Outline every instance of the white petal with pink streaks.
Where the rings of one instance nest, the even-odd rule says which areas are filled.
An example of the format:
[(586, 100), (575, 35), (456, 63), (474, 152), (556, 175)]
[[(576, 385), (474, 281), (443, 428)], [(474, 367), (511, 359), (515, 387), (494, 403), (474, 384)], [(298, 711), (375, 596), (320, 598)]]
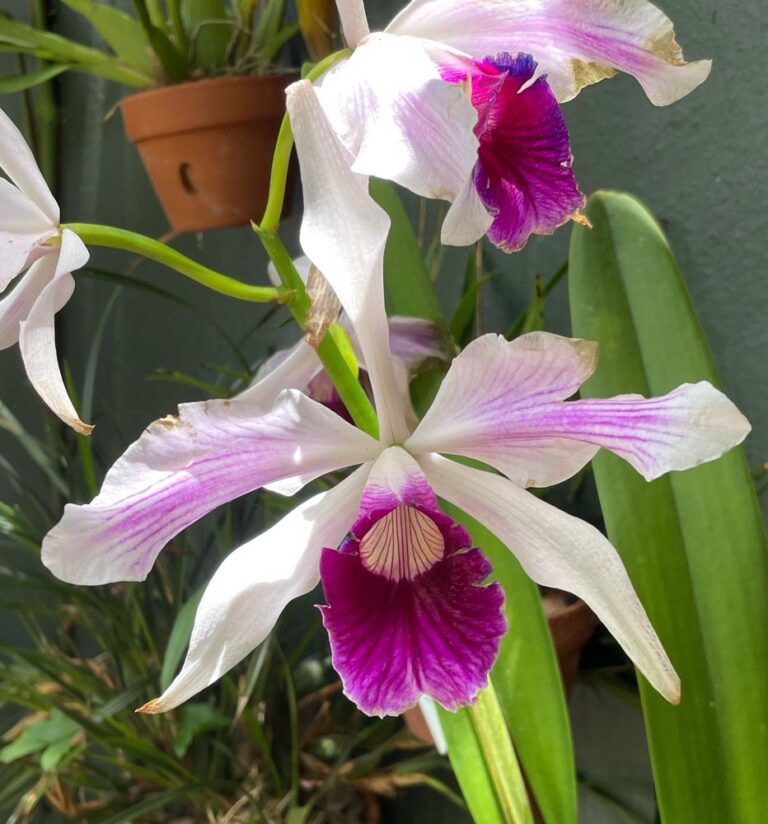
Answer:
[(680, 701), (680, 681), (635, 592), (618, 554), (608, 540), (594, 527), (549, 505), (500, 476), (467, 467), (438, 456), (422, 456), (420, 462), (437, 495), (453, 503), (492, 531), (516, 556), (529, 576), (541, 585), (571, 592), (584, 600), (603, 622), (638, 668), (655, 688), (671, 703)]
[(393, 19), (386, 31), (393, 34), (427, 39), (455, 48), (477, 58), (496, 55), (500, 52), (532, 54), (560, 102), (574, 98), (583, 87), (622, 71), (635, 76), (654, 105), (667, 105), (685, 96), (706, 79), (712, 65), (707, 59), (685, 64), (681, 48), (676, 42), (672, 23), (657, 7), (645, 0), (414, 0)]
[(144, 580), (161, 549), (184, 528), (222, 504), (282, 478), (301, 476), (307, 480), (337, 469), (374, 459), (382, 449), (376, 441), (296, 390), (284, 390), (269, 413), (244, 399), (220, 400), (182, 405), (179, 418), (166, 418), (152, 424), (107, 473), (101, 492), (90, 505), (80, 506), (68, 505), (60, 523), (44, 538), (42, 560), (56, 576), (71, 583), (98, 584), (124, 580)]
[(287, 603), (314, 588), (319, 580), (319, 558), (324, 547), (335, 547), (342, 541), (355, 517), (369, 467), (363, 466), (332, 490), (320, 494), (303, 503), (266, 532), (233, 551), (218, 568), (205, 591), (196, 614), (188, 652), (182, 669), (162, 696), (141, 708), (142, 712), (157, 713), (174, 708), (217, 680), (258, 646), (269, 634)]

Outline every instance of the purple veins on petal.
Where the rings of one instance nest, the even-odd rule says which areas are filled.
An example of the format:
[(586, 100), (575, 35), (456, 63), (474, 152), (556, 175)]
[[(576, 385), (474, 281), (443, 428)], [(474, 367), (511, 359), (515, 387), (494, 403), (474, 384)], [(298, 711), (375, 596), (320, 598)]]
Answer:
[(502, 611), (504, 595), (499, 583), (482, 584), (493, 569), (479, 549), (470, 549), (470, 539), (465, 529), (437, 510), (435, 498), (425, 479), (410, 479), (412, 494), (400, 492), (399, 499), (389, 498), (382, 489), (368, 488), (361, 504), (361, 516), (340, 550), (324, 549), (321, 560), (321, 574), (327, 605), (320, 608), (331, 642), (334, 666), (343, 679), (346, 694), (368, 715), (396, 715), (413, 706), (422, 694), (430, 695), (451, 710), (472, 702), (485, 685), (507, 625)]
[(544, 76), (532, 81), (537, 65), (531, 55), (503, 53), (480, 61), (463, 61), (441, 68), (443, 79), (453, 82), (471, 81), (472, 102), (478, 113), (478, 121), (474, 131), (480, 142), (474, 183), (482, 201), (494, 218), (488, 237), (498, 247), (509, 252), (523, 248), (531, 234), (551, 234), (586, 203), (573, 174), (568, 131), (557, 101)]

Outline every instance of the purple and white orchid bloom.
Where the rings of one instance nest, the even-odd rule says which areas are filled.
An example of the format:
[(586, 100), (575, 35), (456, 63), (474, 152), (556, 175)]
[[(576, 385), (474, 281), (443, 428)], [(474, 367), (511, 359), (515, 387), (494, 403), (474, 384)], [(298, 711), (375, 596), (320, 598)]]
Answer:
[(58, 364), (55, 340), (54, 316), (68, 301), (75, 289), (71, 272), (83, 266), (89, 258), (88, 250), (78, 236), (70, 230), (61, 228), (59, 207), (49, 189), (24, 138), (5, 112), (0, 109), (0, 167), (10, 179), (0, 178), (0, 293), (21, 273), (26, 272), (11, 293), (0, 301), (0, 350), (18, 344), (29, 380), (42, 399), (59, 418), (80, 433), (89, 434), (93, 427), (81, 421), (67, 393)]
[[(670, 701), (679, 701), (679, 680), (634, 591), (617, 552), (596, 528), (552, 507), (524, 489), (524, 485), (546, 486), (575, 474), (602, 446), (618, 453), (649, 479), (715, 458), (745, 438), (750, 425), (728, 399), (707, 383), (685, 385), (659, 399), (625, 396), (604, 400), (567, 401), (595, 369), (596, 345), (537, 332), (509, 342), (494, 334), (480, 337), (456, 357), (429, 412), (412, 432), (408, 426), (389, 351), (383, 291), (383, 254), (390, 220), (368, 195), (368, 179), (350, 171), (346, 151), (336, 139), (311, 85), (303, 80), (289, 88), (287, 97), (303, 176), (305, 212), (300, 239), (304, 251), (332, 285), (353, 326), (368, 369), (380, 425), (380, 438), (370, 437), (294, 388), (276, 393), (263, 382), (235, 400), (182, 405), (179, 416), (154, 423), (109, 471), (100, 493), (90, 505), (70, 506), (42, 544), (43, 563), (65, 581), (86, 584), (145, 579), (161, 549), (181, 530), (226, 501), (268, 484), (287, 483), (296, 489), (325, 473), (359, 465), (342, 483), (307, 500), (264, 533), (235, 550), (217, 569), (198, 607), (185, 664), (166, 691), (141, 709), (157, 713), (176, 707), (219, 678), (266, 638), (287, 602), (323, 584), (326, 603), (321, 610), (345, 693), (366, 713), (399, 714), (427, 694), (452, 709), (472, 701), (485, 684), (506, 628), (500, 584), (487, 582), (491, 565), (463, 528), (440, 510), (439, 498), (449, 501), (488, 527), (514, 553), (535, 582), (575, 593), (591, 606), (652, 684)], [(470, 468), (444, 455), (480, 459), (499, 473)]]
[(487, 233), (492, 242), (508, 252), (522, 248), (531, 234), (550, 234), (575, 214), (585, 201), (574, 179), (568, 133), (558, 105), (575, 97), (582, 88), (622, 71), (635, 76), (654, 105), (667, 105), (685, 96), (708, 77), (710, 61), (685, 63), (670, 20), (648, 0), (412, 0), (381, 33), (369, 32), (362, 0), (337, 0), (343, 31), (353, 54), (333, 67), (318, 83), (322, 104), (337, 133), (349, 151), (353, 171), (392, 180), (422, 196), (450, 201), (451, 205), (442, 228), (443, 244), (468, 245)]

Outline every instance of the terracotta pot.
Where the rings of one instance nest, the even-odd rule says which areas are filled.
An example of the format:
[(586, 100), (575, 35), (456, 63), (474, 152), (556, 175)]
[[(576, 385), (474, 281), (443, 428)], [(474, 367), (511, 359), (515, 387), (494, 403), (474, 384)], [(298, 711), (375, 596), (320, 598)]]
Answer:
[(598, 623), (596, 616), (582, 600), (568, 603), (562, 593), (553, 590), (547, 592), (543, 598), (544, 610), (547, 617), (555, 648), (566, 694), (569, 697), (574, 684), (583, 647), (592, 635)]
[(296, 75), (276, 75), (211, 78), (144, 91), (125, 98), (121, 105), (127, 136), (139, 149), (146, 169), (172, 228), (179, 232), (243, 225), (260, 218), (266, 203), (274, 145), (285, 109), (284, 89), (296, 79)]

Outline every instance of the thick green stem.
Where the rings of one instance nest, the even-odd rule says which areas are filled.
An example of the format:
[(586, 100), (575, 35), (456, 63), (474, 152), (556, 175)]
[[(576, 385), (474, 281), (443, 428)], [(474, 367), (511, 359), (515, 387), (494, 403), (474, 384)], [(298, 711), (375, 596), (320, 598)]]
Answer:
[[(293, 145), (293, 136), (289, 117), (286, 113), (283, 119), (275, 147), (272, 166), (269, 196), (267, 204), (260, 226), (263, 231), (270, 235), (276, 235), (283, 209), (287, 184), (289, 167)], [(319, 62), (308, 71), (304, 78), (311, 82), (319, 78), (333, 65), (351, 54), (350, 49), (345, 49), (328, 56)]]
[(162, 264), (212, 290), (225, 295), (245, 301), (262, 303), (271, 302), (287, 303), (296, 296), (290, 288), (263, 287), (247, 284), (203, 266), (161, 242), (136, 233), (111, 227), (90, 224), (72, 223), (62, 226), (76, 233), (87, 245), (107, 247), (131, 252)]
[(499, 732), (506, 729), (506, 723), (494, 689), (490, 686), (479, 693), (475, 704), (470, 706), (468, 710), (500, 803), (506, 821), (510, 824), (533, 824), (533, 817), (523, 776), (510, 737)]

